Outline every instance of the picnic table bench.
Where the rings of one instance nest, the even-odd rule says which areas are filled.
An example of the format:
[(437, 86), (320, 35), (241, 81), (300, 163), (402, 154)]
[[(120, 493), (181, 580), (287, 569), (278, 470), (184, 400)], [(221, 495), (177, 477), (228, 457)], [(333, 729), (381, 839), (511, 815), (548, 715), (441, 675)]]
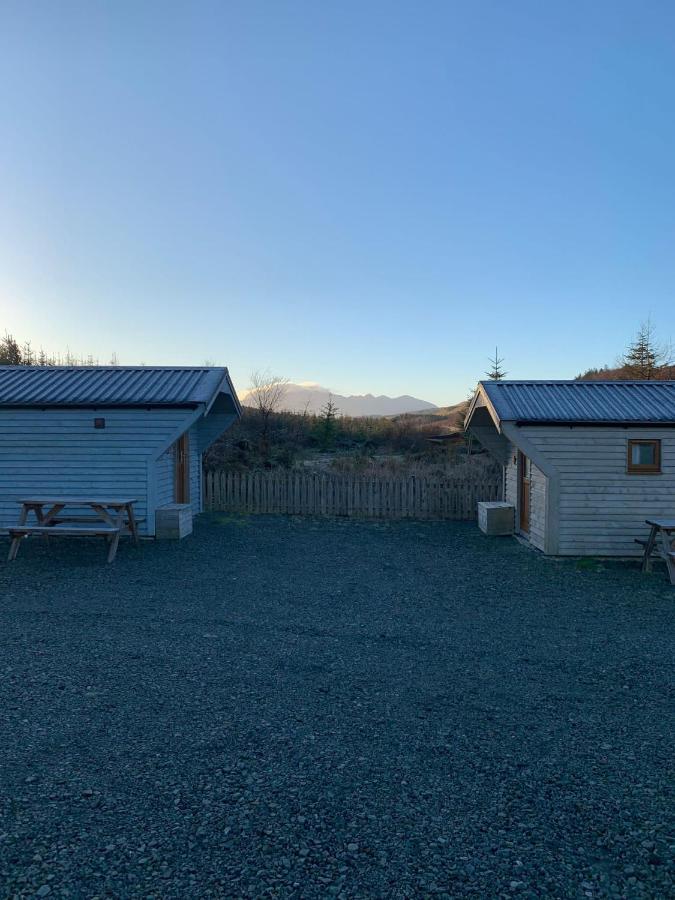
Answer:
[[(20, 499), (21, 507), (18, 525), (7, 528), (11, 539), (8, 561), (15, 560), (22, 539), (30, 535), (39, 535), (48, 538), (52, 536), (103, 536), (108, 543), (107, 563), (113, 562), (116, 554), (120, 536), (129, 534), (138, 545), (138, 519), (134, 513), (133, 505), (137, 499), (123, 498), (60, 497)], [(93, 513), (84, 515), (79, 510), (89, 507)], [(35, 523), (27, 524), (30, 513), (35, 517)], [(75, 508), (76, 512), (68, 513), (67, 507)]]
[(652, 572), (652, 562), (654, 555), (665, 560), (671, 584), (675, 585), (675, 519), (659, 519), (645, 520), (650, 529), (648, 539), (635, 538), (636, 542), (644, 547), (641, 569), (645, 572)]

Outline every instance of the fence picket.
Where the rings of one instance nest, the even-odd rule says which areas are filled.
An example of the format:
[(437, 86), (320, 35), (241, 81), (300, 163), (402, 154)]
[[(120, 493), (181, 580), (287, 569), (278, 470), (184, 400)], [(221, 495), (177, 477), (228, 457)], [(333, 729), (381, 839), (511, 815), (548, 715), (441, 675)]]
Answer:
[(246, 513), (336, 516), (396, 519), (405, 518), (476, 519), (477, 501), (494, 500), (502, 495), (502, 480), (498, 469), (486, 469), (480, 472), (454, 473), (443, 479), (421, 477), (417, 475), (393, 477), (335, 475), (295, 472), (244, 472), (224, 470), (206, 472), (204, 479), (204, 506), (207, 510)]

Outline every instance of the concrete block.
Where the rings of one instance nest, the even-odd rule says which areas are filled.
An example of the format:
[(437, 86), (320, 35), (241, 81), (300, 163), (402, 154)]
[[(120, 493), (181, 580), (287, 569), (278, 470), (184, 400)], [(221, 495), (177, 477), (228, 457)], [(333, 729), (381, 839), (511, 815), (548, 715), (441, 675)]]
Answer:
[(481, 531), (486, 534), (491, 535), (511, 535), (514, 533), (515, 513), (515, 509), (513, 505), (505, 502), (478, 502), (478, 524)]
[(165, 505), (157, 509), (155, 515), (155, 538), (160, 539), (180, 539), (192, 533), (193, 525), (192, 509), (190, 504), (182, 504), (174, 503)]

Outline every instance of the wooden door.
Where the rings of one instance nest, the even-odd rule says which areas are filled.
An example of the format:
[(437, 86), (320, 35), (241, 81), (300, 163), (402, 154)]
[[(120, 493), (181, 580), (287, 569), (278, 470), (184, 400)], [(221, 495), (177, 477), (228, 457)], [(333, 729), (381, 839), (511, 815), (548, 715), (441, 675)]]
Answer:
[(519, 486), (519, 518), (520, 530), (529, 535), (530, 527), (530, 499), (531, 477), (531, 460), (521, 452), (519, 452), (518, 468)]
[(176, 503), (189, 503), (190, 499), (189, 444), (188, 432), (186, 432), (176, 441), (175, 448), (175, 484), (174, 497)]

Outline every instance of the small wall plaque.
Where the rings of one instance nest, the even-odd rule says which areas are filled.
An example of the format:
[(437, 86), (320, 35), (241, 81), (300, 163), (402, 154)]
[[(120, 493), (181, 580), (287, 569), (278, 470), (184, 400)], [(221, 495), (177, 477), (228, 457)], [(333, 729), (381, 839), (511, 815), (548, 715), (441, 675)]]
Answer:
[(105, 418), (100, 417), (102, 418), (95, 418), (94, 421), (94, 425), (95, 429), (104, 429), (105, 427)]

